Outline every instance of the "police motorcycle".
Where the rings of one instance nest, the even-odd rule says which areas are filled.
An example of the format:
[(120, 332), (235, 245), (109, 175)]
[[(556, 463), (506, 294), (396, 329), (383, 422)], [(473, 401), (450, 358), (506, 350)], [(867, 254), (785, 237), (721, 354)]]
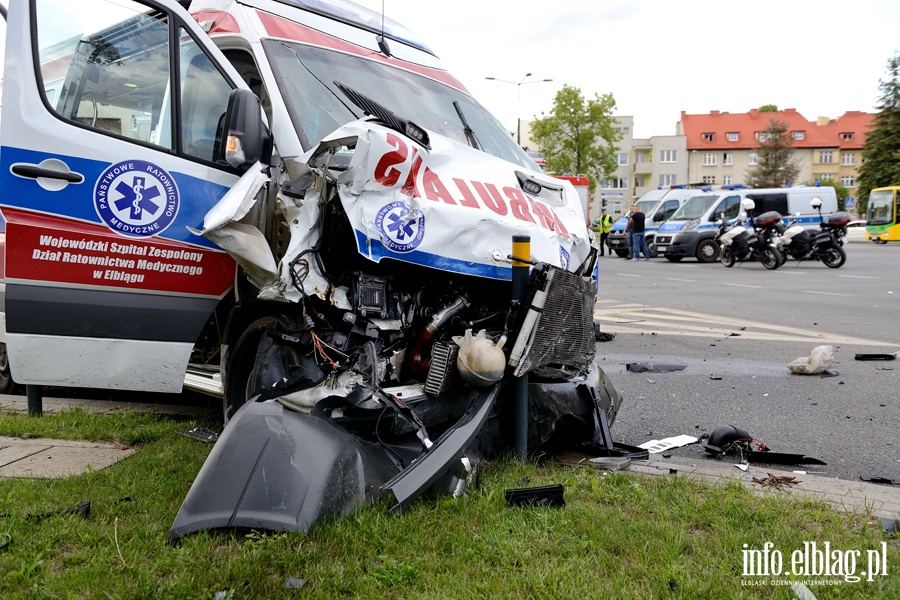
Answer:
[[(731, 224), (720, 218), (716, 241), (720, 246), (720, 261), (727, 267), (732, 267), (738, 262), (742, 263), (749, 260), (761, 262), (765, 268), (770, 270), (777, 269), (783, 261), (781, 252), (771, 243), (766, 241), (765, 237), (754, 230), (753, 220), (750, 215), (755, 206), (755, 202), (751, 199), (744, 199), (741, 203), (741, 207), (747, 215), (747, 223), (740, 221)], [(760, 217), (770, 214), (766, 213)]]
[(838, 212), (823, 218), (821, 212), (822, 201), (818, 198), (813, 198), (810, 205), (819, 211), (821, 224), (819, 231), (810, 231), (801, 226), (796, 220), (792, 220), (779, 236), (779, 246), (783, 254), (783, 260), (786, 261), (789, 257), (799, 261), (804, 260), (820, 260), (827, 266), (831, 268), (839, 268), (846, 262), (846, 254), (842, 246), (844, 237), (850, 218), (847, 212)]

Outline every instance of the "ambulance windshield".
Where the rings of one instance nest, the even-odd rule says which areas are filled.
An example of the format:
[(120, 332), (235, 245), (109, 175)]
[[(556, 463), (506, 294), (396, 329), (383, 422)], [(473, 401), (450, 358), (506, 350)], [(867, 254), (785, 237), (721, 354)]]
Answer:
[(399, 117), (413, 122), (421, 127), (464, 144), (471, 144), (455, 102), (459, 106), (482, 151), (534, 171), (542, 170), (516, 143), (512, 137), (493, 115), (468, 95), (435, 79), (366, 58), (305, 45), (267, 39), (263, 44), (295, 127), (305, 148), (309, 149), (335, 130), (349, 122), (363, 117), (362, 111), (350, 102), (334, 83), (343, 82), (390, 110)]

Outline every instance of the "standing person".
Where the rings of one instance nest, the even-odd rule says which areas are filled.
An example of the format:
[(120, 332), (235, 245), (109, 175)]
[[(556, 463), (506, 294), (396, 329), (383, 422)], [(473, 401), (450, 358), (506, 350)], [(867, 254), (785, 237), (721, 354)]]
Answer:
[[(632, 256), (632, 221), (630, 217), (630, 213), (629, 211), (628, 218), (625, 228), (625, 233), (628, 252), (626, 259), (630, 259)], [(628, 210), (632, 212), (633, 206), (632, 209)]]
[(601, 211), (600, 221), (598, 225), (600, 233), (600, 256), (604, 256), (607, 249), (609, 250), (609, 254), (612, 255), (612, 250), (608, 245), (608, 238), (612, 224), (612, 217), (606, 213), (608, 212), (604, 207)]
[(631, 216), (629, 220), (631, 227), (631, 253), (630, 260), (639, 260), (641, 251), (644, 253), (644, 260), (649, 261), (649, 249), (645, 237), (645, 217), (644, 213), (640, 211), (636, 205), (631, 206)]

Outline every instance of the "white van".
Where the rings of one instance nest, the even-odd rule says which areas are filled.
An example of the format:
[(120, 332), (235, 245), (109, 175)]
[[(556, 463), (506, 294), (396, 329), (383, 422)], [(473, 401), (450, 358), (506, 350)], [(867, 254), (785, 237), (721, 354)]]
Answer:
[(773, 210), (781, 214), (785, 223), (793, 219), (807, 228), (817, 228), (821, 221), (819, 213), (811, 208), (810, 201), (815, 197), (822, 199), (822, 215), (838, 211), (837, 199), (834, 188), (826, 186), (810, 186), (779, 188), (753, 189), (736, 186), (729, 186), (723, 189), (696, 196), (690, 199), (660, 228), (656, 238), (657, 251), (671, 262), (677, 262), (686, 257), (693, 257), (702, 262), (715, 262), (718, 258), (719, 248), (715, 241), (719, 218), (731, 220), (742, 216), (740, 205), (742, 198), (752, 198), (755, 202), (755, 216)]
[[(694, 195), (702, 193), (701, 189), (681, 185), (669, 188), (659, 188), (646, 192), (634, 203), (645, 216), (645, 236), (652, 258), (658, 255), (655, 245), (655, 236), (661, 224), (671, 217), (681, 205)], [(607, 238), (610, 249), (621, 257), (629, 255), (628, 240), (625, 230), (628, 220), (628, 215), (617, 220), (613, 225)]]

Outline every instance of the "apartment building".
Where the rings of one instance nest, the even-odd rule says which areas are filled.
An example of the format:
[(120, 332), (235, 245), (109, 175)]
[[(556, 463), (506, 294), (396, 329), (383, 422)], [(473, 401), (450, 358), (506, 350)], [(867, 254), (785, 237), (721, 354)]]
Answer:
[[(853, 197), (866, 132), (871, 125), (874, 115), (856, 111), (848, 112), (836, 119), (821, 117), (814, 121), (809, 121), (794, 109), (771, 112), (764, 112), (754, 109), (746, 113), (733, 113), (713, 111), (707, 114), (689, 115), (683, 111), (675, 130), (685, 136), (688, 155), (688, 176), (691, 181), (709, 185), (726, 185), (746, 182), (749, 170), (757, 165), (759, 144), (773, 118), (787, 124), (794, 151), (794, 160), (799, 169), (797, 180), (792, 184), (809, 184), (830, 179), (845, 186)], [(849, 198), (847, 209), (852, 209), (854, 198)]]

